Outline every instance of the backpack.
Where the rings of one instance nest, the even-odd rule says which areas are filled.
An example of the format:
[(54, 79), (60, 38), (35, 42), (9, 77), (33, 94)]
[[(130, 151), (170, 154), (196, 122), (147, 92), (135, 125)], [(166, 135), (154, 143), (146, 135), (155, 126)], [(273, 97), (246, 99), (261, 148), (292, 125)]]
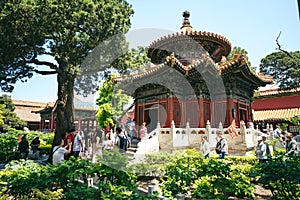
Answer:
[(119, 148), (125, 151), (127, 151), (128, 144), (128, 140), (127, 140), (126, 136), (118, 136), (119, 138)]
[(225, 145), (221, 146), (221, 142), (223, 139), (223, 138), (219, 140), (216, 145), (215, 150), (217, 154), (220, 154), (222, 149), (224, 146)]

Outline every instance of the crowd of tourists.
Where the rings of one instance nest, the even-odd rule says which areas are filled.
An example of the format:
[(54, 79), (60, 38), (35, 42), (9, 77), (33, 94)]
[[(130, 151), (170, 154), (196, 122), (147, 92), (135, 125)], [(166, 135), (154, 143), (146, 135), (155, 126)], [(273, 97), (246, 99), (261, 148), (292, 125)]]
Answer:
[[(52, 158), (53, 164), (67, 160), (72, 156), (76, 158), (80, 157), (90, 159), (93, 161), (97, 160), (98, 156), (102, 156), (102, 150), (111, 151), (115, 148), (118, 148), (121, 153), (126, 152), (133, 141), (135, 140), (139, 141), (147, 136), (146, 122), (142, 123), (141, 127), (137, 128), (135, 120), (128, 117), (126, 124), (122, 127), (117, 127), (114, 132), (103, 130), (96, 128), (87, 133), (87, 129), (82, 131), (73, 129), (75, 128), (66, 130), (64, 137), (55, 144), (52, 153)], [(286, 131), (281, 131), (278, 126), (274, 131), (274, 137), (282, 144), (286, 151), (285, 155), (288, 156), (298, 155), (300, 148), (300, 135), (294, 135)], [(257, 137), (257, 145), (255, 151), (256, 156), (259, 162), (266, 162), (273, 158), (273, 147), (268, 140), (268, 135), (263, 133)], [(39, 137), (34, 138), (29, 145), (25, 135), (19, 139), (18, 151), (20, 155), (20, 158), (27, 159), (30, 147), (31, 145), (32, 153), (43, 154), (43, 149), (39, 148), (40, 144)], [(217, 154), (219, 159), (223, 159), (229, 154), (227, 141), (222, 132), (220, 130), (217, 134), (217, 142), (214, 148)], [(211, 146), (206, 135), (202, 135), (200, 143), (200, 153), (206, 158), (210, 158), (211, 150)]]
[(68, 160), (72, 155), (76, 158), (81, 157), (87, 159), (91, 159), (94, 163), (99, 157), (103, 156), (102, 153), (103, 150), (108, 151), (112, 151), (115, 147), (122, 153), (126, 152), (134, 139), (140, 141), (147, 133), (146, 123), (142, 123), (142, 126), (137, 130), (136, 126), (135, 121), (128, 117), (126, 124), (122, 127), (117, 127), (114, 132), (104, 130), (106, 129), (99, 130), (101, 129), (96, 128), (89, 132), (85, 128), (83, 131), (72, 129), (66, 131), (65, 136), (57, 143), (53, 149), (53, 165), (64, 160)]
[[(281, 131), (278, 126), (274, 131), (274, 136), (279, 142), (285, 150), (285, 156), (300, 156), (300, 135), (298, 134), (294, 135), (286, 131)], [(273, 146), (268, 139), (269, 135), (262, 133), (256, 138), (257, 142), (257, 145), (255, 149), (255, 153), (257, 158), (260, 162), (266, 162), (272, 159), (273, 155), (273, 150), (274, 152)], [(219, 159), (223, 159), (229, 154), (227, 141), (222, 132), (219, 131), (216, 138), (217, 142), (215, 148), (214, 148), (217, 154)], [(206, 158), (210, 157), (211, 150), (211, 146), (208, 141), (207, 136), (203, 135), (201, 138), (200, 147), (200, 153)]]
[[(294, 134), (287, 131), (282, 131), (278, 125), (277, 127), (274, 131), (274, 138), (278, 140), (278, 141), (285, 149), (285, 156), (298, 156), (300, 151), (300, 135), (298, 134)], [(257, 137), (257, 139), (256, 156), (260, 163), (261, 162), (266, 162), (272, 159), (273, 155), (273, 146), (268, 139), (269, 136), (265, 134), (261, 134), (261, 135)]]

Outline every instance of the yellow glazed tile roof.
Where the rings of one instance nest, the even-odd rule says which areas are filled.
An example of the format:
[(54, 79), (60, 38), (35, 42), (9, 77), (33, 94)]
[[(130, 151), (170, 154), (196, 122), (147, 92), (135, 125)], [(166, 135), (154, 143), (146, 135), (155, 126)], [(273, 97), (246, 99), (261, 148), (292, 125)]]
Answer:
[(283, 109), (269, 110), (253, 111), (253, 115), (254, 121), (277, 121), (286, 118), (294, 117), (295, 116), (299, 116), (300, 114), (300, 108), (292, 108), (290, 109)]

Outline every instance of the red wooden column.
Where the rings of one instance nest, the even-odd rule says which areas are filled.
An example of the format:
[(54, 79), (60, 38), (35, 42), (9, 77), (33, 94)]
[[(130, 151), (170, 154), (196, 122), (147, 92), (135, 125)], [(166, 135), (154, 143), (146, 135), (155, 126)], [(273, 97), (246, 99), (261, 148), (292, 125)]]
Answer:
[(171, 123), (173, 119), (174, 111), (174, 104), (173, 100), (174, 102), (173, 98), (169, 98), (171, 97), (167, 98), (167, 114), (166, 127), (171, 127)]
[[(227, 123), (230, 125), (232, 122), (234, 118), (235, 120), (237, 113), (237, 112), (234, 107), (234, 103), (233, 98), (228, 98), (227, 101)], [(232, 115), (235, 114), (235, 116)], [(237, 124), (237, 121), (236, 122)]]
[(205, 127), (205, 123), (206, 123), (204, 119), (205, 118), (204, 115), (204, 103), (203, 98), (198, 98), (199, 110), (200, 114), (199, 112), (199, 127), (201, 128)]

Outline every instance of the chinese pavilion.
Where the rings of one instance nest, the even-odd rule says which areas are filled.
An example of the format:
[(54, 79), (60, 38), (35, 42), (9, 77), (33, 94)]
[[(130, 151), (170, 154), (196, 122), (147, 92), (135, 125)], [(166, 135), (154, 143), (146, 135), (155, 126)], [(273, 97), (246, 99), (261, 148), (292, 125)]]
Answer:
[(218, 34), (193, 30), (189, 20), (189, 12), (185, 11), (183, 14), (184, 19), (183, 24), (179, 32), (159, 38), (150, 44), (148, 51), (148, 56), (154, 65), (148, 69), (143, 73), (136, 74), (122, 81), (122, 88), (131, 94), (135, 100), (135, 117), (137, 125), (141, 125), (145, 121), (147, 124), (148, 132), (155, 129), (159, 121), (161, 128), (169, 128), (174, 121), (175, 127), (185, 127), (188, 121), (190, 127), (199, 128), (205, 127), (206, 122), (209, 120), (212, 126), (217, 126), (221, 121), (224, 126), (229, 126), (234, 118), (237, 124), (241, 121), (253, 121), (251, 104), (254, 92), (258, 87), (263, 86), (272, 82), (272, 78), (260, 74), (258, 75), (250, 69), (245, 58), (241, 55), (235, 55), (233, 59), (228, 61), (226, 58), (231, 51), (231, 44), (228, 39)]

